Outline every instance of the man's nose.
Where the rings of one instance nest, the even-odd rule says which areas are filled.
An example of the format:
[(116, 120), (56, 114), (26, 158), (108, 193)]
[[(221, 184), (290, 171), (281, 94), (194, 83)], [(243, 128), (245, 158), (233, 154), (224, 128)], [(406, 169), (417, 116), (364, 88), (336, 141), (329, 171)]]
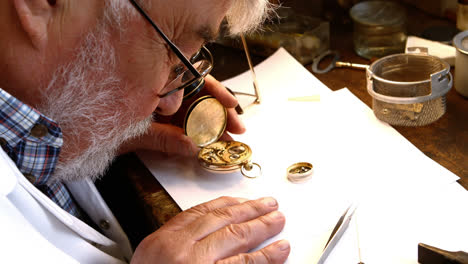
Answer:
[(176, 92), (160, 99), (159, 103), (155, 111), (157, 113), (161, 115), (171, 115), (175, 113), (179, 108), (181, 105), (183, 98), (184, 91), (183, 89), (181, 90)]

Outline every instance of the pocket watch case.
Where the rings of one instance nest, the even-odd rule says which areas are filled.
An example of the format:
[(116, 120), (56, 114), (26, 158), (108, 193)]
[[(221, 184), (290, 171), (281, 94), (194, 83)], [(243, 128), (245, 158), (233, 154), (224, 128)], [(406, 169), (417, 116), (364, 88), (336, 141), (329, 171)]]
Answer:
[(198, 154), (198, 161), (201, 166), (209, 171), (218, 172), (232, 172), (240, 169), (242, 174), (246, 177), (251, 178), (258, 177), (261, 173), (261, 167), (256, 163), (251, 163), (252, 152), (250, 147), (244, 143), (235, 141), (218, 141), (225, 131), (227, 123), (227, 110), (217, 99), (211, 96), (204, 96), (193, 102), (188, 109), (184, 122), (184, 133), (188, 136), (201, 148)]

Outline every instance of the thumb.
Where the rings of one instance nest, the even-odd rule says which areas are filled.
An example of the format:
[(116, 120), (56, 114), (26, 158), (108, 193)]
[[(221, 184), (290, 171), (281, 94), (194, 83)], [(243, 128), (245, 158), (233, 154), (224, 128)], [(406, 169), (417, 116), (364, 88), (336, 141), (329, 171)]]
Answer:
[(198, 153), (199, 149), (192, 140), (192, 139), (185, 135), (182, 128), (178, 127), (168, 124), (164, 124), (153, 122), (150, 128), (144, 136), (140, 139), (141, 143), (141, 148), (159, 151), (167, 153), (177, 154), (187, 156), (193, 156)]

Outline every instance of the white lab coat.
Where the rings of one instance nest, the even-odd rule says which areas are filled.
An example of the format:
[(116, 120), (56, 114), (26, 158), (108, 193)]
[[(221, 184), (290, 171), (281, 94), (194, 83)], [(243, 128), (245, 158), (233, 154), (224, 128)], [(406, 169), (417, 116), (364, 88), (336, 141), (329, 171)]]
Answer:
[(86, 181), (67, 184), (75, 199), (88, 214), (90, 218), (99, 224), (101, 220), (106, 220), (110, 224), (108, 230), (104, 230), (105, 236), (95, 230), (77, 218), (71, 215), (62, 209), (30, 183), (22, 174), (4, 151), (0, 149), (0, 263), (107, 263), (124, 263), (130, 260), (132, 253), (131, 247), (125, 234), (91, 181)]

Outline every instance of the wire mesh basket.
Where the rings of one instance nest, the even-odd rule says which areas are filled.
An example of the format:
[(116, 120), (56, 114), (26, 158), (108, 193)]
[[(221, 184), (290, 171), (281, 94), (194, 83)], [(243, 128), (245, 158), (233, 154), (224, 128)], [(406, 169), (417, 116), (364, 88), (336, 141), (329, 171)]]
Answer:
[(392, 125), (405, 126), (421, 126), (429, 124), (440, 118), (446, 111), (446, 94), (451, 89), (453, 82), (452, 76), (450, 72), (450, 65), (439, 58), (422, 53), (416, 54), (407, 53), (405, 54), (397, 54), (384, 57), (376, 61), (367, 68), (367, 89), (369, 93), (373, 98), (373, 103), (372, 108), (377, 118)]

